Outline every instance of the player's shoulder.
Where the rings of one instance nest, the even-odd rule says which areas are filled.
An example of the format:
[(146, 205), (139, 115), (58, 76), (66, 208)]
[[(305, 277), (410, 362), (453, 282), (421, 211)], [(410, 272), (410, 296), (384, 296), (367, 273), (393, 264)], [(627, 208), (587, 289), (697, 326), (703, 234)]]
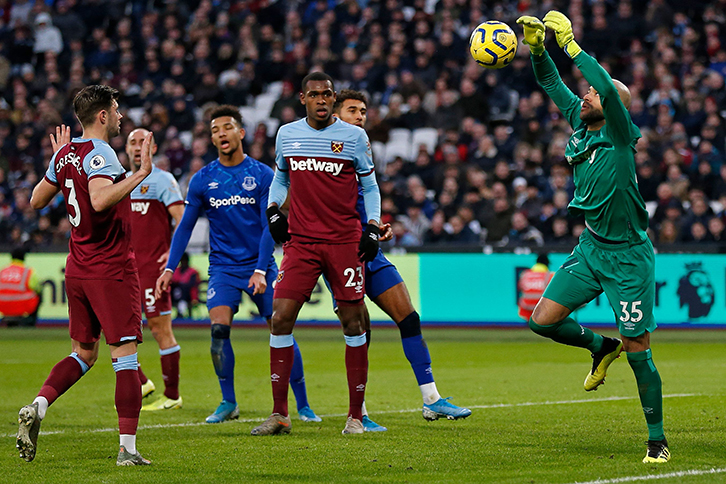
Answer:
[(305, 133), (306, 129), (305, 125), (306, 123), (306, 118), (301, 118), (301, 119), (287, 123), (281, 126), (278, 131), (277, 136), (279, 138), (283, 138), (289, 136), (293, 136)]

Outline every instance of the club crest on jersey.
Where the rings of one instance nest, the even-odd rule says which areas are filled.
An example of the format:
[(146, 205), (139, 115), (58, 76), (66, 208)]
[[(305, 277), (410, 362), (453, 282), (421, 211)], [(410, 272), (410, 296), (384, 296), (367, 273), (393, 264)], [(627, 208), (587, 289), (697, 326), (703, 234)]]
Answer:
[(106, 160), (105, 159), (102, 155), (99, 154), (92, 157), (89, 163), (91, 169), (97, 170), (101, 168), (106, 164)]
[(244, 178), (242, 186), (245, 190), (250, 191), (254, 190), (257, 186), (255, 178), (251, 176), (248, 176)]
[(142, 185), (140, 188), (141, 195), (142, 194), (146, 194), (148, 191), (150, 186), (148, 185)]
[(344, 141), (331, 141), (331, 148), (332, 152), (337, 154), (342, 153), (344, 145)]
[(275, 281), (274, 281), (272, 285), (274, 289), (279, 282), (284, 278), (284, 269), (283, 271), (279, 271)]

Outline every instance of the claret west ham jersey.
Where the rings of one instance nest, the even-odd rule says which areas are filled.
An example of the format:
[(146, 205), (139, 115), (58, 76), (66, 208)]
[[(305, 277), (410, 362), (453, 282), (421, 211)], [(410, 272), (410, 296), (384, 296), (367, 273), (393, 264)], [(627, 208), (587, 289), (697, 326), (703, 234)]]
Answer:
[(370, 144), (365, 130), (338, 119), (332, 124), (321, 130), (313, 129), (305, 118), (282, 126), (278, 132), (276, 142), (276, 164), (279, 169), (288, 173), (290, 180), (290, 198), (289, 231), (293, 237), (312, 242), (341, 243), (356, 242), (360, 239), (361, 221), (356, 206), (358, 195), (358, 183), (356, 174), (360, 176), (370, 176), (374, 169)]
[(99, 176), (117, 183), (125, 178), (125, 172), (114, 151), (107, 142), (97, 139), (74, 138), (70, 143), (63, 146), (51, 159), (45, 178), (50, 183), (60, 188), (64, 195), (68, 217), (72, 227), (65, 276), (83, 279), (122, 279), (124, 270), (136, 271), (135, 257), (131, 246), (129, 220), (130, 203), (128, 197), (104, 212), (97, 212), (92, 207), (88, 190), (89, 180)]
[(171, 219), (167, 207), (178, 204), (184, 204), (178, 184), (171, 174), (153, 165), (152, 172), (130, 194), (132, 236), (131, 241), (135, 251), (139, 272), (147, 271), (157, 275), (160, 271), (158, 260), (169, 248), (171, 241)]

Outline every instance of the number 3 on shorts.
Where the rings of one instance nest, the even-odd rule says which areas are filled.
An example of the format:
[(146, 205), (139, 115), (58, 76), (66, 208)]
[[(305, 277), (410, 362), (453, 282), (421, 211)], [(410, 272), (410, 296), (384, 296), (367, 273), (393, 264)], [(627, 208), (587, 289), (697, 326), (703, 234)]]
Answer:
[(628, 311), (628, 307), (629, 303), (626, 301), (620, 301), (622, 315), (619, 317), (620, 321), (624, 323), (628, 322), (637, 323), (643, 318), (643, 313), (638, 307), (642, 301), (633, 301), (630, 305), (630, 311)]

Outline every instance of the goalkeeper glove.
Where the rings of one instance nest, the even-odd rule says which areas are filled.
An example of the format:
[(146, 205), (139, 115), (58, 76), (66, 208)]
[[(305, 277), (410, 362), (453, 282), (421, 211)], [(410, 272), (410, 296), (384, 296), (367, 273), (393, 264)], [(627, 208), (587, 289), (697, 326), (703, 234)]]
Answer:
[(582, 50), (579, 45), (575, 42), (571, 22), (565, 15), (558, 11), (552, 10), (546, 14), (543, 20), (545, 26), (551, 29), (555, 32), (558, 45), (562, 48), (569, 57), (573, 58), (580, 54)]
[(275, 205), (272, 205), (267, 208), (266, 212), (270, 233), (274, 241), (279, 244), (291, 240), (291, 236), (288, 232), (288, 224), (287, 219), (284, 214), (280, 211), (279, 207)]
[(522, 25), (524, 34), (524, 38), (522, 42), (530, 47), (530, 52), (534, 55), (541, 55), (545, 50), (544, 44), (545, 38), (545, 25), (538, 18), (531, 16), (522, 16), (515, 22)]
[(377, 224), (367, 224), (367, 225), (360, 239), (358, 255), (360, 260), (364, 262), (369, 262), (373, 260), (378, 253), (379, 245), (379, 228)]

